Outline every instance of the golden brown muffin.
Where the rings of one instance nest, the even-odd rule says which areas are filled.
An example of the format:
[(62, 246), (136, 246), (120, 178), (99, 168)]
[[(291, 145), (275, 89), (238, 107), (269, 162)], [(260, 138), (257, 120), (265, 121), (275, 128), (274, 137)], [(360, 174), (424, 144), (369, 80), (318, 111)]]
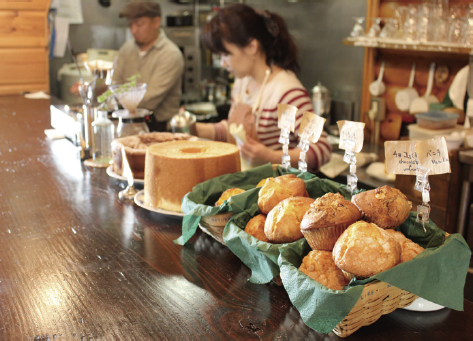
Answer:
[(347, 227), (361, 218), (361, 213), (357, 207), (338, 193), (328, 193), (317, 199), (311, 204), (310, 208), (303, 217), (301, 224), (301, 231), (309, 244), (313, 250), (321, 250), (332, 251), (334, 244)]
[(222, 193), (222, 194), (218, 200), (215, 204), (215, 206), (219, 206), (223, 204), (225, 200), (228, 200), (231, 196), (245, 192), (245, 190), (237, 188), (230, 188), (232, 189), (228, 189)]
[(412, 259), (420, 253), (424, 251), (425, 249), (416, 243), (412, 241), (408, 238), (404, 236), (404, 234), (398, 231), (391, 229), (387, 229), (386, 231), (398, 241), (401, 246), (401, 264)]
[(399, 263), (401, 258), (401, 247), (397, 241), (387, 232), (374, 224), (363, 221), (358, 221), (347, 228), (342, 234), (335, 244), (333, 251), (333, 257), (336, 265), (341, 269), (348, 273), (360, 278), (367, 278), (393, 267)]
[(264, 231), (269, 240), (274, 243), (288, 243), (293, 242), (303, 237), (303, 236), (300, 230), (300, 223), (304, 215), (309, 208), (314, 199), (303, 197), (292, 197), (283, 200), (272, 209), (268, 215), (266, 221)]
[(306, 192), (305, 184), (303, 180), (297, 177), (293, 174), (287, 174), (272, 179), (268, 179), (259, 191), (258, 204), (261, 213), (268, 214), (277, 204), (285, 199), (292, 197), (302, 197)]
[(266, 236), (264, 232), (264, 228), (266, 220), (266, 215), (262, 214), (260, 214), (256, 216), (249, 220), (245, 228), (245, 232), (246, 232), (256, 238), (264, 242), (270, 242), (268, 238)]
[(416, 243), (409, 240), (409, 239), (402, 244), (401, 245), (401, 250), (402, 248), (401, 255), (401, 263), (407, 262), (408, 261), (412, 259), (425, 250), (425, 249)]
[(401, 225), (408, 218), (412, 205), (405, 195), (397, 189), (388, 186), (384, 186), (376, 189), (360, 193), (352, 197), (352, 202), (362, 211), (364, 220), (375, 224), (379, 227), (385, 229), (395, 228)]
[(256, 188), (261, 187), (265, 184), (268, 179), (274, 179), (274, 177), (270, 177), (268, 178), (263, 179), (257, 184)]
[(328, 251), (321, 251), (313, 250), (306, 256), (304, 258), (299, 270), (330, 289), (335, 290), (342, 290), (344, 286), (348, 285), (349, 281), (345, 277), (340, 269), (335, 264), (332, 257), (332, 253)]

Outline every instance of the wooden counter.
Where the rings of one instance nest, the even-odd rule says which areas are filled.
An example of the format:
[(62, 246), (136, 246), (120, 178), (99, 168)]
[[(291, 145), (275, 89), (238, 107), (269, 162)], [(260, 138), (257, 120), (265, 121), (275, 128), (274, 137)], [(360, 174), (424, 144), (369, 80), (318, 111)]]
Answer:
[[(49, 100), (28, 100), (18, 96), (0, 98), (0, 339), (109, 339), (300, 339), (339, 339), (333, 334), (320, 334), (305, 326), (283, 288), (274, 284), (260, 285), (248, 283), (249, 269), (225, 247), (199, 231), (184, 248), (172, 242), (181, 235), (181, 220), (154, 213), (117, 200), (117, 192), (124, 188), (124, 182), (106, 176), (105, 169), (86, 168), (76, 157), (75, 147), (67, 140), (49, 140), (43, 132), (50, 127)], [(473, 333), (473, 302), (464, 300), (464, 312), (443, 309), (437, 312), (423, 313), (399, 310), (384, 316), (371, 326), (364, 327), (350, 336), (348, 340), (439, 339), (467, 340)]]

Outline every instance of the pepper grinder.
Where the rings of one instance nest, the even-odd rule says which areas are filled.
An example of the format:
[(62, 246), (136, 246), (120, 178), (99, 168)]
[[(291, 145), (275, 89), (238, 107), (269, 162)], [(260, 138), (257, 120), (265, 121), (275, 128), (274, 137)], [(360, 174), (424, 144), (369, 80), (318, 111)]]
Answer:
[(92, 124), (96, 116), (97, 108), (93, 106), (92, 102), (88, 98), (86, 104), (83, 105), (84, 119), (84, 137), (85, 145), (83, 158), (86, 159), (90, 158), (92, 156), (93, 142), (93, 128)]

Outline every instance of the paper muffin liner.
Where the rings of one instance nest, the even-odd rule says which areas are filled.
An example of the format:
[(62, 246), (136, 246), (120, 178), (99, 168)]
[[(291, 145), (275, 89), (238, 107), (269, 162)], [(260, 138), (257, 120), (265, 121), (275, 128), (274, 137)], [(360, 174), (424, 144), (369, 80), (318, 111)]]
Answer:
[(369, 277), (362, 276), (358, 276), (355, 274), (348, 272), (344, 270), (340, 269), (342, 272), (344, 276), (349, 282), (354, 278), (356, 277), (357, 280), (363, 280), (369, 278)]
[(348, 281), (349, 282), (354, 278), (356, 277), (355, 274), (350, 273), (344, 270), (341, 270), (344, 276)]
[(301, 230), (309, 245), (314, 250), (332, 251), (334, 246), (336, 242), (340, 236), (353, 222), (342, 224), (333, 225), (329, 227), (312, 229), (308, 230)]

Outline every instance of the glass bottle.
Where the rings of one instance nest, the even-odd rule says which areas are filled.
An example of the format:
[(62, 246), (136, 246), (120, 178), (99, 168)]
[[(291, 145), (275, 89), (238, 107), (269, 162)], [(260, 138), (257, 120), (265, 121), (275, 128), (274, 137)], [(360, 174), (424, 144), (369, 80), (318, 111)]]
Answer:
[(114, 125), (112, 121), (108, 119), (107, 115), (107, 111), (99, 110), (97, 113), (97, 117), (92, 124), (93, 128), (93, 158), (96, 163), (107, 164), (111, 162), (112, 158), (111, 143), (114, 138)]

